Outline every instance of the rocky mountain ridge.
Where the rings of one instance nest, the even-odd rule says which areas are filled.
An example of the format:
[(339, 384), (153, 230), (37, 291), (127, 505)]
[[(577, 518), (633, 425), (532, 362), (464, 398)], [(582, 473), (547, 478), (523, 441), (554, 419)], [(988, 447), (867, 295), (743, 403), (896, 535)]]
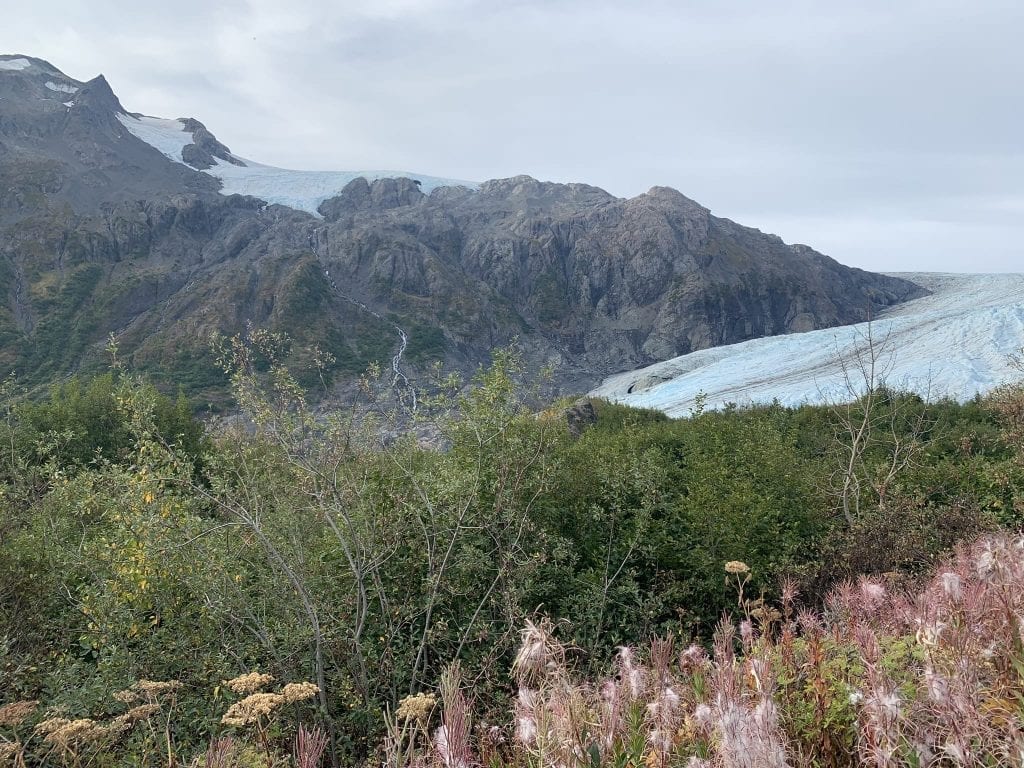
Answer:
[(161, 121), (193, 138), (176, 149), (151, 145), (124, 127), (131, 118), (103, 77), (77, 82), (37, 58), (0, 56), (0, 373), (14, 372), (34, 384), (100, 365), (104, 341), (112, 332), (134, 366), (207, 397), (222, 386), (206, 346), (210, 332), (234, 333), (251, 323), (286, 331), (302, 346), (317, 344), (334, 354), (338, 379), (357, 374), (371, 361), (387, 362), (402, 348), (402, 363), (412, 374), (435, 358), (467, 371), (487, 359), (492, 349), (517, 339), (530, 363), (551, 365), (561, 389), (581, 391), (613, 373), (718, 344), (861, 321), (885, 307), (925, 293), (911, 282), (848, 268), (817, 252), (723, 219), (674, 190), (658, 186), (635, 198), (621, 199), (588, 185), (545, 183), (525, 176), (489, 181), (470, 189), (427, 177), (350, 178), (311, 213), (248, 196), (221, 194), (230, 182), (211, 174), (228, 165), (243, 175), (250, 163), (237, 157), (197, 120)]

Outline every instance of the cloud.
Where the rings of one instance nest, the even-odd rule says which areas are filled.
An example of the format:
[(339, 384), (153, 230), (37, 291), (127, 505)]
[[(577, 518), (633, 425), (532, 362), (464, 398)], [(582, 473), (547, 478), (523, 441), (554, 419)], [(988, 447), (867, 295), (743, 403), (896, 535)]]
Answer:
[(824, 4), (801, 0), (726, 3), (582, 0), (381, 0), (327, 3), (310, 0), (231, 0), (217, 5), (186, 0), (167, 5), (53, 0), (45, 9), (9, 8), (0, 42), (9, 51), (39, 55), (79, 79), (104, 71), (127, 108), (167, 116), (197, 116), (237, 153), (273, 164), (311, 168), (382, 167), (477, 179), (528, 173), (547, 180), (592, 182), (622, 196), (637, 194), (656, 184), (672, 185), (723, 215), (800, 240), (853, 264), (910, 269), (1024, 269), (1021, 216), (1024, 110), (1017, 93), (1024, 69), (1017, 43), (1024, 32), (1024, 6), (1012, 2), (955, 0)]

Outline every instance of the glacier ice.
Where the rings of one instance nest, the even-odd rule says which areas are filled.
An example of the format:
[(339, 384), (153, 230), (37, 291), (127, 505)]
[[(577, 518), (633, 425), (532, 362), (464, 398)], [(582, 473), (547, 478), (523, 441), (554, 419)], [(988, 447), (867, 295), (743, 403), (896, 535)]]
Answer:
[[(318, 205), (337, 194), (352, 180), (362, 176), (370, 181), (383, 178), (407, 177), (419, 181), (423, 192), (428, 193), (434, 188), (452, 186), (477, 187), (476, 183), (403, 172), (385, 171), (309, 171), (285, 169), (264, 165), (237, 157), (245, 165), (236, 165), (218, 159), (215, 166), (204, 171), (222, 181), (221, 194), (237, 194), (255, 197), (272, 204), (280, 204), (317, 215)], [(158, 150), (170, 159), (183, 164), (182, 150), (194, 140), (181, 120), (119, 114), (117, 118), (130, 133)]]
[(1009, 360), (1024, 347), (1024, 274), (915, 274), (900, 274), (932, 291), (931, 295), (896, 306), (869, 323), (763, 338), (699, 351), (608, 378), (590, 394), (639, 407), (654, 408), (676, 417), (690, 414), (702, 398), (706, 408), (719, 409), (730, 403), (746, 405), (778, 401), (787, 406), (851, 400), (848, 377), (857, 395), (864, 389), (864, 380), (856, 369), (858, 352), (863, 355), (869, 332), (875, 344), (880, 375), (886, 384), (934, 399), (948, 397), (963, 401), (1020, 376)]

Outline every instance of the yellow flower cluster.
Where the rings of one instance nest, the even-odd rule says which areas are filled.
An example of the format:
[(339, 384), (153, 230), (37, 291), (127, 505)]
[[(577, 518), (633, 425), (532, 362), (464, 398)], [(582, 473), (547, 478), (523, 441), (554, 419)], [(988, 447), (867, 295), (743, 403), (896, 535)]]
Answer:
[(744, 561), (729, 561), (725, 563), (725, 571), (730, 574), (736, 575), (745, 574), (751, 572), (749, 567)]

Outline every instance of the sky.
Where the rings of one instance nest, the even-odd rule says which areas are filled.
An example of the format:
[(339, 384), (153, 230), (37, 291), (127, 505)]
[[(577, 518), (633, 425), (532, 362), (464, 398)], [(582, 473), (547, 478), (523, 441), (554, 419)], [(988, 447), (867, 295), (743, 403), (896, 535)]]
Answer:
[(1024, 4), (1016, 0), (862, 0), (856, 3), (815, 0), (615, 0), (177, 0), (169, 2), (50, 0), (46, 4), (5, 3), (0, 51), (41, 57), (79, 81), (103, 72), (127, 109), (163, 117), (195, 116), (237, 154), (272, 165), (321, 170), (394, 169), (472, 181), (526, 174), (543, 180), (587, 182), (627, 198), (657, 185), (674, 187), (722, 216), (813, 247), (849, 265), (884, 271), (1024, 271)]

